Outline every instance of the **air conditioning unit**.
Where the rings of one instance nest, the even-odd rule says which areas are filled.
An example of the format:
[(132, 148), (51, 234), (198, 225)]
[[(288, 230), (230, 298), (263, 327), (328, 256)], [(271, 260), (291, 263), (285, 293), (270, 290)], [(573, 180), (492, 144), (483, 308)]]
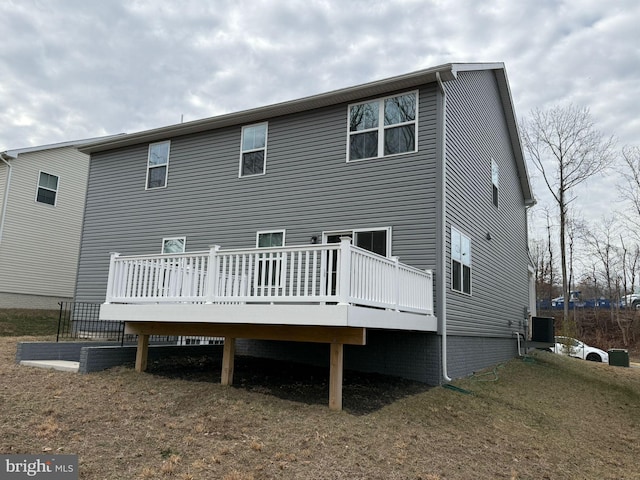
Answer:
[(531, 339), (533, 342), (550, 343), (555, 343), (554, 336), (555, 336), (554, 319), (553, 317), (532, 317), (531, 334)]

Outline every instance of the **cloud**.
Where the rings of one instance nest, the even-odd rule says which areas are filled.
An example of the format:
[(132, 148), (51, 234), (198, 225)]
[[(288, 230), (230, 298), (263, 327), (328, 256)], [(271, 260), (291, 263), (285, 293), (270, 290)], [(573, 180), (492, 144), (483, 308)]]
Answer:
[[(133, 132), (179, 122), (182, 117), (187, 121), (306, 96), (450, 62), (504, 61), (507, 67), (517, 114), (523, 120), (532, 109), (572, 103), (590, 108), (593, 118), (604, 133), (617, 135), (621, 145), (638, 142), (640, 99), (640, 51), (636, 43), (640, 6), (636, 0), (601, 1), (581, 0), (579, 7), (567, 0), (538, 0), (477, 2), (462, 0), (405, 0), (369, 1), (310, 0), (306, 1), (226, 0), (215, 1), (105, 0), (96, 3), (77, 0), (6, 0), (0, 4), (0, 27), (3, 37), (0, 52), (0, 149), (22, 147), (123, 132)], [(612, 178), (602, 178), (600, 183), (591, 183), (592, 190), (610, 198)], [(580, 199), (588, 213), (599, 211), (592, 195)], [(543, 200), (545, 188), (536, 182), (536, 195)]]

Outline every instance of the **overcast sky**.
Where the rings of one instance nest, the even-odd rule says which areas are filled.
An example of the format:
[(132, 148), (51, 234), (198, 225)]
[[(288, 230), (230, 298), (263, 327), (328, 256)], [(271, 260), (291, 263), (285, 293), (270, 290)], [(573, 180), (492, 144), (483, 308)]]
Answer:
[[(118, 133), (128, 133), (270, 104), (354, 85), (451, 62), (505, 62), (518, 119), (525, 119), (533, 109), (572, 103), (589, 108), (598, 128), (607, 135), (615, 134), (620, 145), (640, 144), (640, 3), (636, 0), (490, 0), (328, 0), (272, 1), (214, 0), (99, 0), (1, 0), (0, 9), (0, 151)], [(614, 174), (589, 184), (590, 195), (581, 194), (575, 206), (587, 218), (598, 218), (615, 206)], [(535, 195), (543, 203), (547, 202), (544, 187), (534, 178)]]

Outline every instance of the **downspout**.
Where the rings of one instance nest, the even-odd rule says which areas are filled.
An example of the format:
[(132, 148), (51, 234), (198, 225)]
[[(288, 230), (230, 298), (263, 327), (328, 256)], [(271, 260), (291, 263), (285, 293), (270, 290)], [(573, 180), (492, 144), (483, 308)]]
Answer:
[(522, 335), (524, 339), (524, 335), (521, 332), (517, 331), (513, 331), (513, 334), (517, 336), (517, 340), (518, 352), (519, 357), (522, 357), (521, 348), (520, 336)]
[(447, 332), (446, 295), (447, 291), (446, 270), (446, 159), (446, 91), (439, 72), (436, 72), (436, 78), (440, 93), (439, 100), (441, 113), (438, 126), (439, 132), (437, 139), (437, 157), (439, 172), (437, 187), (438, 201), (440, 205), (439, 214), (437, 218), (437, 231), (440, 235), (437, 239), (437, 256), (439, 264), (437, 265), (438, 279), (436, 283), (436, 296), (438, 307), (439, 325), (442, 341), (441, 347), (442, 378), (446, 382), (453, 380), (448, 376), (447, 361)]
[(0, 153), (0, 154), (0, 160), (7, 165), (8, 169), (4, 195), (2, 206), (2, 210), (0, 212), (0, 244), (2, 243), (3, 231), (4, 226), (7, 207), (9, 196), (10, 185), (11, 181), (12, 167), (8, 160), (12, 160), (16, 158), (10, 156), (5, 152)]

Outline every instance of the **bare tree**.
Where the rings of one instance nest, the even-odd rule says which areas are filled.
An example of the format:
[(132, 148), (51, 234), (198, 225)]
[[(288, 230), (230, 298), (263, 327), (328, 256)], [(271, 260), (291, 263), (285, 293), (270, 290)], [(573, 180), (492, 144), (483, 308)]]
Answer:
[(618, 310), (615, 306), (619, 304), (619, 289), (618, 280), (621, 267), (620, 257), (619, 253), (621, 249), (615, 243), (614, 233), (617, 228), (616, 221), (612, 218), (604, 218), (595, 229), (586, 232), (587, 241), (591, 247), (592, 255), (599, 260), (600, 266), (600, 271), (606, 286), (606, 294), (611, 306), (610, 310), (610, 319), (612, 323), (615, 319), (615, 315)]
[(551, 239), (551, 222), (550, 215), (548, 209), (545, 210), (546, 215), (547, 229), (547, 240), (548, 262), (549, 294), (548, 299), (550, 303), (553, 296), (553, 288), (555, 281), (554, 259), (553, 250), (553, 243)]
[[(622, 257), (622, 287), (625, 294), (630, 291), (635, 291), (635, 278), (637, 273), (638, 265), (640, 258), (640, 248), (637, 243), (629, 247), (625, 243), (624, 236), (620, 233), (620, 241)], [(625, 346), (629, 345), (633, 316), (630, 315), (630, 309), (635, 307), (629, 304), (631, 302), (625, 301), (625, 314), (623, 319), (618, 313), (617, 322), (623, 337), (623, 341)]]
[(568, 253), (567, 251), (568, 259), (568, 283), (569, 291), (575, 289), (574, 266), (574, 258), (576, 251), (576, 237), (584, 230), (584, 226), (580, 222), (570, 215), (569, 215), (566, 227)]
[(622, 150), (622, 154), (623, 162), (618, 170), (621, 181), (618, 185), (618, 189), (622, 198), (628, 201), (631, 207), (624, 216), (636, 227), (640, 227), (640, 147), (636, 146), (625, 146)]
[(559, 214), (559, 237), (561, 261), (562, 287), (564, 298), (564, 312), (563, 319), (566, 327), (569, 319), (569, 280), (567, 270), (567, 244), (568, 206), (575, 198), (572, 193), (575, 187), (607, 168), (613, 162), (615, 141), (613, 137), (605, 138), (595, 127), (588, 109), (570, 105), (566, 107), (557, 106), (545, 111), (537, 109), (532, 112), (528, 121), (524, 122), (522, 130), (524, 146), (533, 164), (541, 173), (545, 183), (553, 198)]
[(549, 254), (548, 243), (544, 240), (536, 240), (530, 240), (530, 246), (529, 248), (534, 266), (537, 300), (547, 300), (550, 304), (553, 297), (553, 276), (552, 255)]

